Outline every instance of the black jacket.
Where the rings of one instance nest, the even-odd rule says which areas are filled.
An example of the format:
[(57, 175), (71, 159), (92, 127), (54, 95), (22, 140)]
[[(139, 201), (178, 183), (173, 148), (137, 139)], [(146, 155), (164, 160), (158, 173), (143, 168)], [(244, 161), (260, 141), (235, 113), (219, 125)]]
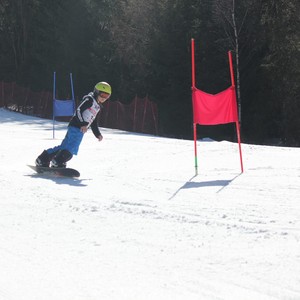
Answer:
[(91, 128), (94, 134), (97, 138), (101, 135), (97, 122), (97, 115), (101, 110), (103, 107), (103, 105), (98, 103), (95, 99), (93, 95), (93, 93), (89, 93), (88, 95), (84, 96), (81, 102), (77, 108), (72, 118), (69, 123), (69, 126), (80, 128), (84, 126), (92, 127)]

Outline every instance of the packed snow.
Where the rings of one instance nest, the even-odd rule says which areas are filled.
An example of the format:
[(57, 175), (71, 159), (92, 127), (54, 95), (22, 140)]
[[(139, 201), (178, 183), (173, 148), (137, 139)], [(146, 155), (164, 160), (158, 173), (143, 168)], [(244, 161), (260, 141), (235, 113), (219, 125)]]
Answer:
[(230, 142), (198, 141), (198, 153), (199, 173), (195, 177), (193, 141), (159, 137), (101, 128), (104, 139), (99, 143), (90, 130), (85, 136), (78, 154), (67, 165), (79, 170), (82, 176), (77, 179), (43, 176), (36, 174), (28, 167), (43, 150), (59, 144), (65, 135), (67, 123), (56, 122), (55, 140), (52, 133), (52, 121), (19, 114), (0, 109), (1, 151), (0, 196), (0, 300), (11, 300), (175, 300), (251, 300), (300, 299), (300, 148), (262, 146), (242, 144), (244, 174), (240, 172), (238, 145)]

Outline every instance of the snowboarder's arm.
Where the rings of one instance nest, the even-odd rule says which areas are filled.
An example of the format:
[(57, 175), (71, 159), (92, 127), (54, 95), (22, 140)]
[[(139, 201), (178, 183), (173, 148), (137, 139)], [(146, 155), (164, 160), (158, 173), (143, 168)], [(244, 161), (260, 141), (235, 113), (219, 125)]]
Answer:
[(92, 131), (96, 138), (100, 141), (103, 139), (102, 135), (99, 129), (97, 122), (97, 118), (92, 122), (91, 127)]

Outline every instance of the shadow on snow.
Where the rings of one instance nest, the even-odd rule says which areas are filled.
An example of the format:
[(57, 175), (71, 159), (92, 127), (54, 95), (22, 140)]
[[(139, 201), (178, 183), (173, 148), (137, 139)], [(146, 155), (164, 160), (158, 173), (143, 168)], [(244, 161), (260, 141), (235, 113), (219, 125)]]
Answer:
[(217, 193), (221, 192), (224, 188), (232, 183), (235, 179), (241, 175), (241, 173), (240, 173), (233, 178), (228, 180), (219, 180), (203, 181), (199, 182), (191, 181), (197, 177), (197, 175), (194, 176), (190, 179), (173, 194), (169, 199), (170, 200), (174, 198), (181, 190), (186, 189), (196, 188), (209, 187), (221, 187), (217, 192)]

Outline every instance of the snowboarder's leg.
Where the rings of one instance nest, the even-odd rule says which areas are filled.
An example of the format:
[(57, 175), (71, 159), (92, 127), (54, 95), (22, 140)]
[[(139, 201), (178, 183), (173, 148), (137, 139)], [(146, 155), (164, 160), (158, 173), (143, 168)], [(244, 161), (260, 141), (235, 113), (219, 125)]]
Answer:
[(51, 161), (51, 167), (66, 167), (66, 162), (71, 159), (73, 155), (77, 155), (79, 147), (83, 137), (83, 133), (81, 132), (79, 128), (69, 126), (65, 137), (60, 145), (44, 150), (42, 154), (36, 159), (36, 165), (38, 166), (49, 167)]
[(68, 129), (67, 133), (65, 137), (60, 146), (62, 150), (63, 149), (67, 149), (71, 154), (76, 155), (78, 154), (79, 147), (83, 138), (83, 134), (84, 135), (80, 130), (80, 128), (69, 126)]
[(56, 168), (65, 168), (66, 166), (66, 162), (70, 160), (73, 156), (68, 150), (64, 149), (62, 150), (61, 150), (52, 158), (51, 163), (51, 167)]

